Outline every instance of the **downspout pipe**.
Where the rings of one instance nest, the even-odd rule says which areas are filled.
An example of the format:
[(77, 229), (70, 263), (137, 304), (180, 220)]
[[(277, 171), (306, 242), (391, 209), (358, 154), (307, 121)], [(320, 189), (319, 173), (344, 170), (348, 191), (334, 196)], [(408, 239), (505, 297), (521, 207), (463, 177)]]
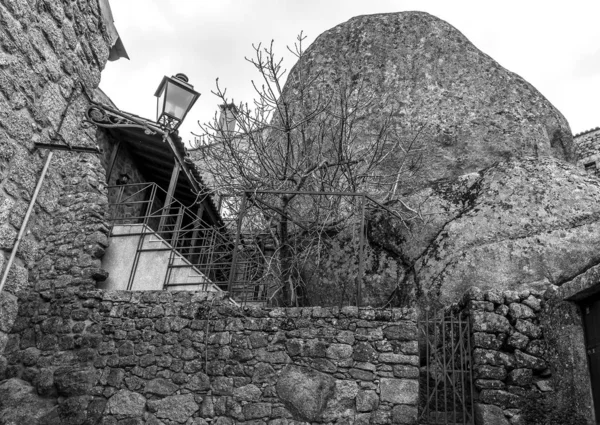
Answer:
[(47, 172), (53, 156), (53, 151), (49, 151), (48, 155), (36, 187), (17, 237), (0, 283), (0, 293), (2, 292), (18, 250), (19, 246), (27, 227), (28, 222), (30, 217)]

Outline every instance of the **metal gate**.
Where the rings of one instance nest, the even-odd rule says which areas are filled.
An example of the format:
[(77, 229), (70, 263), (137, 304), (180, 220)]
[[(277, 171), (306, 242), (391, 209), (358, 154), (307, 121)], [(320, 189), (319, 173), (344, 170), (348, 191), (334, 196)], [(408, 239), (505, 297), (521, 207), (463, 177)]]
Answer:
[(429, 317), (426, 313), (424, 321), (420, 321), (421, 356), (424, 356), (425, 366), (421, 368), (420, 381), (419, 416), (419, 424), (470, 425), (474, 424), (473, 405), (473, 386), (471, 336), (470, 327), (468, 319), (446, 315), (439, 317)]

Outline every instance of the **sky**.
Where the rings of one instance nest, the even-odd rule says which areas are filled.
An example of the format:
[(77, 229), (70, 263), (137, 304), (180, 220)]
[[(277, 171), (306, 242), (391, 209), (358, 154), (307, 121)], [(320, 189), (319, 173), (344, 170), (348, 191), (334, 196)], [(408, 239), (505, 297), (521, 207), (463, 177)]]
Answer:
[(286, 51), (286, 46), (292, 46), (301, 30), (306, 37), (306, 47), (323, 32), (355, 16), (370, 14), (406, 11), (424, 11), (445, 20), (459, 30), (479, 49), (493, 58), (503, 67), (518, 74), (534, 86), (566, 117), (574, 134), (600, 126), (600, 1), (596, 0), (519, 0), (489, 1), (441, 0), (210, 0), (111, 0), (111, 6), (115, 24), (130, 58), (108, 63), (102, 74), (101, 88), (121, 110), (156, 119), (156, 100), (154, 93), (164, 75), (186, 74), (190, 82), (201, 95), (180, 129), (180, 134), (185, 142), (193, 140), (192, 132), (199, 132), (198, 121), (205, 123), (214, 117), (219, 101), (213, 94), (216, 78), (234, 101), (250, 102), (254, 97), (251, 81), (258, 78), (255, 69), (243, 59), (253, 54), (252, 44), (275, 42), (275, 49), (284, 59), (284, 67), (289, 70), (294, 64), (294, 57)]

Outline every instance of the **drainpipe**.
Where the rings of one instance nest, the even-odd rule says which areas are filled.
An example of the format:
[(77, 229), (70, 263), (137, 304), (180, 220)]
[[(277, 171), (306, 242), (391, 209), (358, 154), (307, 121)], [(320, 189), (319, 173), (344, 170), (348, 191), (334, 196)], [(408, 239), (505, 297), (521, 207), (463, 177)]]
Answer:
[(17, 237), (0, 283), (0, 293), (2, 292), (11, 268), (13, 262), (15, 258), (21, 241), (26, 229), (32, 211), (43, 183), (46, 174), (50, 164), (53, 155), (53, 151), (49, 151), (48, 155), (30, 203)]

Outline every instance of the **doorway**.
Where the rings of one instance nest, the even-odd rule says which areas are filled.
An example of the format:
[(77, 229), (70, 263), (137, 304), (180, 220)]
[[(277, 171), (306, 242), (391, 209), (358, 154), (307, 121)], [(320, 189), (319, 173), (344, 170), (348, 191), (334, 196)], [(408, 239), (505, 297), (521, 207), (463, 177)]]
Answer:
[(597, 424), (600, 417), (600, 296), (596, 296), (586, 300), (581, 304), (584, 327), (586, 346), (586, 351), (587, 355), (595, 414)]

